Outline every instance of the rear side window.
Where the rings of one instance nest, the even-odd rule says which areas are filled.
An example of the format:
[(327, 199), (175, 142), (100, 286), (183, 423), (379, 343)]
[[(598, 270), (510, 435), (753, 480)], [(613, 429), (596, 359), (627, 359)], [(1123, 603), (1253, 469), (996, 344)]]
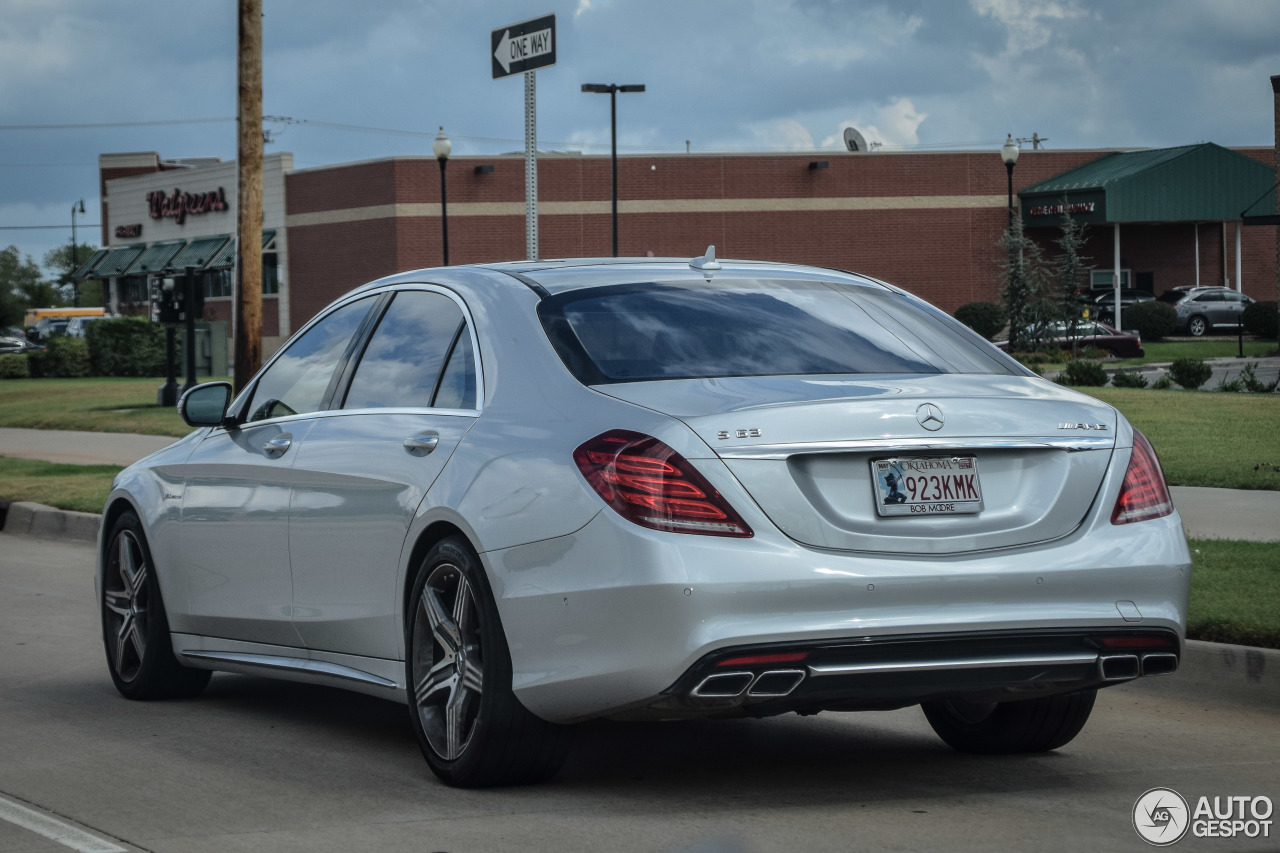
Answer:
[(392, 407), (431, 407), (446, 359), (465, 324), (462, 311), (452, 299), (440, 293), (425, 291), (402, 291), (397, 294), (377, 326), (359, 362), (343, 405), (344, 409)]
[(539, 312), (544, 328), (567, 366), (584, 385), (669, 379), (785, 375), (866, 374), (931, 374), (957, 372), (1014, 373), (989, 346), (937, 311), (892, 290), (818, 281), (731, 280), (727, 281), (623, 285), (569, 291), (540, 302)]

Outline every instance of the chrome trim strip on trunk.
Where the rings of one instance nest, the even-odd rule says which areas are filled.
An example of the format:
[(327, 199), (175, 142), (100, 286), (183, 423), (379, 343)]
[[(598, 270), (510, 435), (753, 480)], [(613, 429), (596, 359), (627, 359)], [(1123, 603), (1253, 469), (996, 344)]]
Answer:
[(349, 667), (322, 661), (298, 659), (288, 657), (232, 652), (214, 652), (195, 650), (182, 650), (181, 655), (189, 658), (268, 669), (287, 670), (310, 673), (360, 682), (381, 687), (393, 688), (397, 687), (395, 682), (376, 675)]
[(956, 437), (944, 441), (934, 437), (883, 439), (885, 438), (736, 447), (717, 447), (716, 452), (722, 459), (783, 460), (797, 454), (809, 454), (851, 452), (900, 454), (904, 450), (953, 452), (976, 449), (1055, 449), (1070, 452), (1113, 449), (1115, 442), (1114, 435), (1109, 434), (1105, 437), (1088, 438), (1080, 437), (1051, 437), (1028, 439)]
[(1012, 667), (1035, 665), (1053, 666), (1096, 663), (1098, 655), (1092, 652), (1045, 655), (1026, 655), (1003, 657), (978, 657), (949, 660), (886, 662), (877, 663), (810, 665), (809, 670), (814, 677), (887, 672), (913, 672)]

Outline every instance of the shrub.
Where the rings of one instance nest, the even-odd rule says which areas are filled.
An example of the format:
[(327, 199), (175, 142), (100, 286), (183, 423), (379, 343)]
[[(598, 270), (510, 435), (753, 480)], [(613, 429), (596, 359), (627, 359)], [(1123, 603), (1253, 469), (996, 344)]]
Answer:
[(1004, 328), (1008, 321), (1008, 316), (1003, 306), (995, 303), (983, 302), (970, 302), (960, 306), (954, 314), (955, 318), (988, 340), (992, 340), (995, 335)]
[(85, 339), (76, 337), (53, 337), (47, 343), (46, 351), (31, 360), (37, 363), (41, 374), (48, 377), (82, 377), (90, 375), (88, 347)]
[(1275, 340), (1280, 329), (1280, 320), (1278, 314), (1276, 301), (1257, 302), (1247, 306), (1242, 313), (1241, 322), (1246, 332), (1257, 337), (1264, 339)]
[(0, 379), (23, 378), (28, 378), (30, 374), (27, 354), (5, 354), (0, 356)]
[(1163, 375), (1151, 385), (1153, 390), (1170, 390), (1174, 384), (1169, 375)]
[(1142, 339), (1148, 341), (1158, 341), (1174, 333), (1177, 321), (1177, 311), (1172, 305), (1156, 300), (1138, 303), (1123, 309), (1121, 319), (1126, 328), (1137, 330)]
[(1096, 387), (1105, 386), (1108, 380), (1107, 374), (1100, 364), (1090, 361), (1074, 360), (1069, 362), (1059, 375), (1056, 381), (1061, 385)]
[(90, 365), (93, 374), (101, 376), (161, 376), (165, 374), (165, 347), (163, 327), (141, 318), (127, 317), (100, 320), (88, 325), (86, 332)]
[(1239, 393), (1244, 391), (1244, 387), (1242, 382), (1239, 378), (1229, 381), (1225, 378), (1220, 380), (1215, 390), (1219, 392), (1230, 393)]
[(1190, 358), (1181, 358), (1175, 360), (1171, 365), (1169, 374), (1173, 381), (1184, 388), (1191, 390), (1199, 389), (1212, 376), (1212, 368), (1202, 360)]
[(1280, 386), (1280, 378), (1270, 383), (1265, 383), (1259, 380), (1256, 376), (1255, 370), (1258, 365), (1258, 362), (1249, 362), (1242, 367), (1238, 381), (1242, 384), (1243, 390), (1252, 393), (1272, 393)]
[(1146, 388), (1148, 384), (1148, 380), (1140, 373), (1136, 371), (1118, 370), (1112, 377), (1112, 386), (1119, 388)]

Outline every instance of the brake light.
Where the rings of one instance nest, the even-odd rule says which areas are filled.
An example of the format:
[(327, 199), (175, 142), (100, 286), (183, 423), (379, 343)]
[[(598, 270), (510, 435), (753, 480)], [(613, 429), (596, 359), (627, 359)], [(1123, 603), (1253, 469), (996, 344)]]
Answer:
[(754, 533), (713, 486), (676, 451), (653, 437), (625, 430), (612, 430), (587, 441), (574, 451), (574, 460), (582, 474), (602, 498), (623, 517), (641, 526), (665, 531), (746, 538)]
[(1113, 524), (1122, 524), (1158, 518), (1172, 513), (1174, 508), (1155, 451), (1142, 433), (1133, 429), (1134, 446), (1118, 499), (1113, 510), (1111, 520)]

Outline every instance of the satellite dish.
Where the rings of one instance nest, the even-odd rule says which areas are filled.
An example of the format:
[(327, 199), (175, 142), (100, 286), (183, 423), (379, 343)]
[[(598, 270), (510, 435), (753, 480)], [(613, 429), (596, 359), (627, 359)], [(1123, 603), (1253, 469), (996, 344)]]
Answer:
[(862, 133), (853, 127), (847, 127), (843, 133), (843, 138), (847, 148), (851, 152), (865, 152), (869, 150), (867, 143)]

